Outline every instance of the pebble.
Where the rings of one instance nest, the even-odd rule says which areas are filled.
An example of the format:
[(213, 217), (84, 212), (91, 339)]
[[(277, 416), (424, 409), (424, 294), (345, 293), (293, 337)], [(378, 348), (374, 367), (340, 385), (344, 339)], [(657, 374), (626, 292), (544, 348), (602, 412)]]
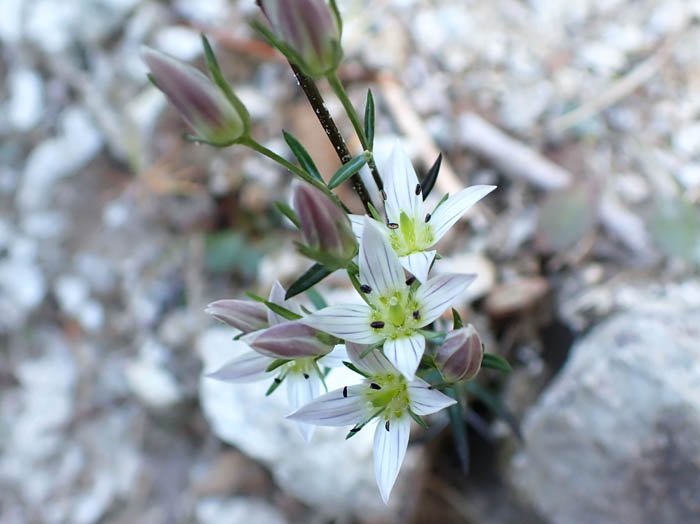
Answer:
[(43, 82), (40, 75), (36, 71), (26, 68), (21, 68), (11, 72), (8, 79), (10, 95), (4, 110), (10, 126), (19, 132), (26, 132), (38, 124), (43, 114)]

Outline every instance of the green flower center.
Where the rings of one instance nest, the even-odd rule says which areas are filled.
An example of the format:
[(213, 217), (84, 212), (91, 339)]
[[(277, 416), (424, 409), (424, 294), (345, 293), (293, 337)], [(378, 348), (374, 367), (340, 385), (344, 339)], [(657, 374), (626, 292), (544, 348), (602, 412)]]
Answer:
[(284, 364), (284, 374), (289, 373), (304, 375), (306, 377), (310, 376), (311, 374), (315, 372), (314, 365), (314, 357), (305, 357), (296, 359)]
[(394, 339), (405, 336), (409, 336), (420, 327), (420, 311), (418, 303), (415, 299), (410, 288), (406, 287), (405, 289), (397, 290), (384, 295), (373, 301), (373, 312), (371, 318), (371, 326), (377, 332), (390, 339)]
[(399, 257), (406, 256), (417, 252), (421, 252), (431, 247), (434, 242), (433, 232), (430, 224), (423, 221), (418, 221), (409, 217), (403, 210), (400, 216), (399, 228), (390, 231), (389, 239), (392, 247)]
[(385, 419), (398, 418), (409, 409), (409, 398), (407, 384), (403, 376), (399, 375), (381, 375), (372, 377), (370, 382), (370, 386), (365, 393), (365, 398), (372, 412), (383, 410), (381, 416)]

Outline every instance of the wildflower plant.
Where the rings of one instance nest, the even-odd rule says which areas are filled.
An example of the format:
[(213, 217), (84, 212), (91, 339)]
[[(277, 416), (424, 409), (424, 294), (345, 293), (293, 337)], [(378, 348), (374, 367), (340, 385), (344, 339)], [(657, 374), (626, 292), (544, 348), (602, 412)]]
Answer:
[[(465, 382), (474, 378), (482, 366), (508, 371), (508, 363), (484, 351), (479, 335), (471, 324), (464, 327), (457, 311), (452, 309), (452, 330), (443, 315), (461, 298), (476, 274), (433, 274), (433, 267), (440, 260), (435, 247), (448, 230), (477, 202), (494, 190), (494, 186), (472, 186), (444, 198), (428, 213), (424, 202), (439, 175), (440, 158), (420, 182), (407, 154), (397, 146), (380, 173), (373, 156), (375, 105), (370, 91), (362, 120), (350, 101), (336, 72), (342, 60), (342, 20), (334, 0), (259, 0), (262, 20), (253, 24), (262, 37), (287, 58), (293, 71), (343, 165), (329, 177), (322, 177), (310, 154), (292, 134), (283, 133), (295, 164), (261, 145), (252, 137), (249, 114), (223, 75), (209, 42), (202, 36), (208, 74), (163, 53), (145, 47), (142, 54), (154, 85), (161, 89), (194, 132), (188, 139), (218, 147), (241, 146), (250, 148), (283, 166), (300, 180), (294, 186), (291, 206), (279, 201), (275, 207), (299, 229), (298, 251), (313, 264), (286, 289), (277, 281), (266, 298), (249, 293), (247, 299), (222, 299), (209, 304), (207, 313), (240, 331), (237, 337), (250, 348), (207, 377), (228, 382), (269, 381), (268, 395), (286, 383), (291, 420), (297, 423), (301, 436), (310, 442), (315, 425), (348, 426), (348, 439), (370, 424), (375, 424), (374, 466), (381, 497), (387, 502), (407, 449), (412, 422), (427, 428), (423, 418), (447, 409), (455, 434), (464, 434), (465, 390), (489, 398), (482, 388), (466, 388)], [(343, 106), (364, 150), (353, 157), (327, 109), (316, 83), (325, 78)], [(315, 286), (333, 272), (344, 272), (357, 294), (355, 302), (328, 305)], [(357, 382), (328, 393), (324, 379), (336, 367), (343, 365), (357, 373)], [(353, 215), (333, 190), (349, 182), (366, 213)], [(376, 209), (358, 172), (366, 164), (383, 199), (383, 210)], [(306, 292), (316, 310), (308, 310), (300, 301), (300, 294)]]

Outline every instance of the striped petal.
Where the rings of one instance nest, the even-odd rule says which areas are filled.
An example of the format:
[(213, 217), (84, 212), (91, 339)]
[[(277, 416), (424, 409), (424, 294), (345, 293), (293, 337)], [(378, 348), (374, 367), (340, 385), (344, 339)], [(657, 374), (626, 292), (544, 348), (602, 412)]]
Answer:
[(363, 344), (371, 344), (382, 340), (382, 336), (378, 334), (370, 327), (371, 317), (371, 309), (366, 304), (352, 304), (327, 307), (299, 320), (299, 322), (346, 340)]
[(314, 357), (327, 354), (331, 349), (329, 345), (323, 342), (317, 337), (319, 331), (298, 321), (286, 321), (263, 331), (251, 340), (250, 344), (252, 348), (262, 354), (272, 358), (293, 359), (307, 357)]
[(476, 277), (476, 275), (470, 274), (446, 274), (435, 277), (429, 280), (418, 288), (415, 298), (419, 305), (421, 326), (425, 326), (431, 323), (439, 317), (465, 290)]
[(363, 215), (359, 215), (349, 214), (348, 216), (350, 220), (353, 232), (359, 244), (361, 242), (365, 216)]
[(274, 360), (255, 351), (247, 351), (228, 362), (222, 367), (216, 371), (204, 375), (207, 377), (226, 382), (237, 383), (255, 382), (265, 378), (270, 375), (264, 371)]
[(404, 271), (388, 240), (380, 230), (375, 221), (365, 217), (365, 221), (359, 255), (359, 267), (361, 283), (370, 286), (373, 294), (383, 295), (397, 289), (401, 289), (405, 282)]
[(409, 402), (411, 410), (416, 414), (420, 416), (428, 415), (439, 411), (456, 403), (456, 400), (434, 389), (431, 389), (429, 383), (417, 378), (408, 385)]
[(419, 182), (409, 157), (401, 145), (397, 143), (394, 147), (384, 170), (386, 182), (385, 189), (387, 196), (385, 207), (388, 219), (392, 222), (399, 223), (402, 210), (411, 219), (422, 220), (424, 213), (422, 194), (416, 192)]
[(454, 224), (476, 203), (494, 190), (497, 186), (485, 185), (478, 185), (465, 188), (449, 198), (441, 205), (436, 209), (432, 215), (430, 223), (433, 233), (434, 243), (437, 243)]
[(384, 344), (383, 349), (387, 360), (408, 380), (413, 380), (417, 369), (425, 350), (425, 339), (423, 335), (419, 333), (415, 333), (409, 337), (398, 338), (393, 340), (387, 339)]
[[(307, 404), (319, 395), (321, 388), (321, 382), (318, 376), (314, 373), (305, 375), (300, 373), (288, 373), (285, 380), (287, 383), (287, 395), (290, 408), (294, 411)], [(302, 437), (306, 442), (310, 442), (314, 429), (313, 425), (302, 422), (297, 422), (297, 426)]]
[(357, 385), (332, 391), (319, 397), (298, 409), (287, 417), (292, 420), (323, 426), (347, 426), (359, 423), (367, 419), (369, 414), (362, 392), (366, 391), (367, 385)]
[[(268, 299), (269, 302), (286, 307), (285, 300), (285, 290), (279, 281), (275, 281), (271, 289)], [(287, 321), (287, 319), (268, 309), (267, 313), (269, 326), (273, 326)]]
[(337, 368), (343, 366), (343, 361), (348, 361), (349, 358), (345, 344), (338, 344), (334, 346), (332, 351), (319, 359), (317, 362), (320, 366), (328, 368)]
[(350, 360), (357, 368), (371, 376), (390, 374), (397, 374), (397, 371), (386, 358), (378, 348), (372, 351), (363, 357), (362, 355), (368, 346), (348, 342), (346, 345), (347, 349), (347, 353)]
[(373, 451), (374, 465), (376, 479), (383, 501), (387, 503), (406, 453), (410, 431), (410, 419), (407, 414), (401, 417), (388, 419), (388, 424), (381, 419), (377, 426), (375, 431)]
[(424, 251), (422, 252), (414, 253), (399, 259), (403, 267), (419, 280), (421, 283), (425, 283), (427, 279), (429, 271), (436, 254), (436, 251)]

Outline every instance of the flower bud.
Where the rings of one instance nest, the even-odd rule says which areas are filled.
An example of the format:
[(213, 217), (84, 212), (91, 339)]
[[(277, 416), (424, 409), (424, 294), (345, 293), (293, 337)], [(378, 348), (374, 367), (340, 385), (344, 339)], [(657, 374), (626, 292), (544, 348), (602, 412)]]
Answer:
[(217, 85), (197, 69), (179, 60), (145, 46), (142, 50), (142, 57), (149, 69), (155, 84), (166, 96), (182, 117), (190, 126), (199, 138), (215, 145), (229, 145), (247, 133), (245, 119)]
[(455, 382), (474, 378), (481, 366), (483, 355), (483, 349), (480, 336), (471, 324), (465, 327), (451, 331), (447, 335), (442, 345), (438, 350), (435, 358), (436, 364), (446, 382)]
[(357, 251), (357, 244), (348, 216), (320, 191), (310, 186), (300, 184), (295, 189), (293, 199), (293, 207), (300, 221), (301, 231), (305, 246), (304, 253), (332, 269), (344, 267)]
[(208, 305), (204, 311), (217, 319), (246, 333), (248, 333), (268, 327), (267, 309), (261, 304), (255, 302), (240, 300), (218, 300)]
[(277, 325), (265, 330), (250, 341), (251, 347), (263, 355), (278, 359), (293, 359), (325, 355), (333, 349), (333, 345), (327, 344), (320, 339), (316, 330), (297, 321), (289, 321)]
[(292, 62), (299, 66), (306, 75), (313, 77), (323, 76), (336, 70), (342, 57), (342, 51), (340, 45), (340, 24), (327, 4), (325, 0), (258, 0), (258, 3), (269, 22), (280, 49)]

